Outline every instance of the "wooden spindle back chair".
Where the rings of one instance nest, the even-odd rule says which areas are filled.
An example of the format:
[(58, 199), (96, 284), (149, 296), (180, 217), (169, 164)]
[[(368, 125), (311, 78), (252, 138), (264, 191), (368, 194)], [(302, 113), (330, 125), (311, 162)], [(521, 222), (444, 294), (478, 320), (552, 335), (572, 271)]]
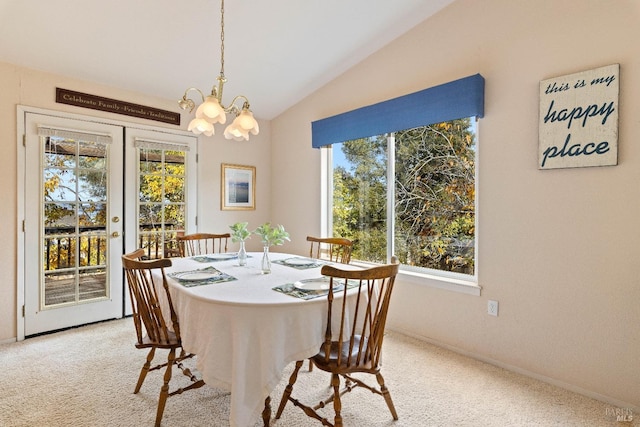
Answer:
[[(303, 361), (298, 361), (283, 394), (276, 416), (280, 417), (288, 401), (301, 408), (308, 416), (317, 420), (328, 426), (342, 426), (341, 404), (341, 396), (357, 387), (363, 387), (377, 394), (383, 396), (394, 420), (398, 419), (397, 413), (380, 371), (380, 362), (385, 326), (390, 300), (399, 266), (397, 258), (393, 256), (391, 264), (360, 270), (348, 270), (328, 265), (322, 267), (321, 273), (331, 279), (327, 301), (327, 319), (325, 333), (325, 340), (317, 354), (311, 358), (316, 367), (331, 374), (332, 396), (314, 406), (305, 405), (292, 396), (293, 387)], [(335, 415), (332, 423), (316, 411), (332, 401)], [(378, 386), (371, 386), (351, 375), (355, 373), (365, 373), (375, 375)], [(346, 296), (348, 283), (356, 284), (358, 295), (351, 297)], [(344, 387), (340, 390), (340, 380), (341, 376), (345, 381)], [(332, 324), (339, 325), (338, 329), (333, 329)]]
[(228, 245), (228, 241), (231, 237), (230, 233), (219, 234), (205, 233), (195, 233), (176, 237), (181, 255), (183, 257), (216, 253), (222, 253), (227, 252)]
[(351, 253), (353, 244), (351, 240), (344, 238), (335, 237), (325, 238), (320, 238), (311, 236), (307, 236), (306, 240), (310, 243), (310, 250), (309, 255), (311, 258), (324, 259), (345, 264), (349, 264), (351, 257)]
[[(148, 372), (166, 367), (163, 385), (160, 392), (156, 415), (155, 426), (160, 426), (167, 398), (191, 389), (198, 388), (204, 385), (204, 381), (195, 377), (188, 368), (183, 366), (182, 361), (195, 355), (185, 352), (182, 346), (179, 321), (172, 302), (164, 269), (172, 265), (171, 260), (167, 258), (152, 260), (141, 260), (145, 253), (144, 249), (139, 249), (134, 252), (121, 256), (130, 294), (133, 313), (133, 318), (137, 339), (135, 346), (140, 349), (146, 348), (150, 349), (145, 362), (140, 372), (134, 393), (138, 393), (145, 379)], [(181, 370), (192, 382), (189, 386), (169, 392), (169, 383), (171, 379), (173, 365), (177, 365)], [(151, 365), (157, 349), (164, 349), (169, 350), (166, 363)], [(163, 312), (162, 305), (168, 308), (168, 313)], [(179, 348), (179, 356), (175, 354)], [(160, 279), (162, 283), (155, 284)], [(157, 273), (154, 280), (154, 271)]]
[(179, 248), (179, 244), (178, 239), (179, 236), (184, 236), (184, 231), (177, 231), (173, 239), (168, 239), (170, 240), (165, 241), (164, 252), (163, 257), (167, 258), (176, 257), (181, 257), (182, 254)]
[[(345, 238), (335, 237), (321, 238), (308, 235), (306, 239), (310, 244), (309, 258), (322, 259), (345, 264), (350, 264), (352, 248), (353, 244), (351, 240)], [(313, 371), (313, 362), (309, 359), (309, 370)]]

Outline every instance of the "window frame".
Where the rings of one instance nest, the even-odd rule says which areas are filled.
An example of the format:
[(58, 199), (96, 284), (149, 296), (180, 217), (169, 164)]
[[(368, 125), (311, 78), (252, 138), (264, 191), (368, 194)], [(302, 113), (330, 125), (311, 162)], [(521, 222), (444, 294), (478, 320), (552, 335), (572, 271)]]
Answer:
[[(475, 225), (474, 248), (474, 271), (473, 275), (401, 264), (399, 274), (400, 279), (411, 283), (473, 295), (480, 296), (481, 287), (478, 283), (478, 270), (479, 212), (478, 208), (479, 184), (479, 129), (478, 116), (470, 118), (475, 123), (476, 147), (474, 155), (475, 167), (475, 190), (474, 207)], [(333, 224), (333, 144), (320, 147), (322, 179), (321, 192), (321, 227), (322, 235), (332, 236)], [(387, 185), (387, 242), (394, 242), (394, 222), (395, 216), (394, 201), (394, 185)], [(395, 150), (389, 150), (387, 154), (387, 182), (391, 183), (395, 182)], [(375, 265), (375, 263), (355, 260), (352, 264), (368, 267)], [(395, 143), (395, 133), (387, 133), (387, 144)], [(391, 259), (393, 243), (387, 245), (387, 260)]]

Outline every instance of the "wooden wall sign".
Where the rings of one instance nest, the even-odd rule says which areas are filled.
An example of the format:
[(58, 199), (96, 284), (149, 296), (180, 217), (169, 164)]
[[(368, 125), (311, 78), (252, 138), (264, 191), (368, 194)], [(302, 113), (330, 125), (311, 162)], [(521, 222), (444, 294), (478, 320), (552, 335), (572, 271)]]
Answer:
[(540, 81), (539, 130), (539, 169), (568, 168), (617, 165), (618, 138), (619, 63), (578, 73)]
[(82, 93), (60, 88), (56, 88), (56, 102), (71, 105), (134, 117), (163, 122), (171, 124), (180, 125), (180, 114), (175, 112), (145, 106), (93, 95)]

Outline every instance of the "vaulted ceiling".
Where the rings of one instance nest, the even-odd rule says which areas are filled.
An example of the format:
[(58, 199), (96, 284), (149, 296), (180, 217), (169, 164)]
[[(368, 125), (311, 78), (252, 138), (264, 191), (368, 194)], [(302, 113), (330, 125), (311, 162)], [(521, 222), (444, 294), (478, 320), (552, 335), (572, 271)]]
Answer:
[[(220, 0), (0, 0), (0, 61), (170, 99), (179, 99), (186, 88), (194, 86), (208, 94), (220, 70)], [(225, 74), (228, 80), (224, 92), (224, 102), (239, 94), (246, 95), (257, 118), (272, 119), (303, 98), (455, 0), (227, 0), (225, 4)]]

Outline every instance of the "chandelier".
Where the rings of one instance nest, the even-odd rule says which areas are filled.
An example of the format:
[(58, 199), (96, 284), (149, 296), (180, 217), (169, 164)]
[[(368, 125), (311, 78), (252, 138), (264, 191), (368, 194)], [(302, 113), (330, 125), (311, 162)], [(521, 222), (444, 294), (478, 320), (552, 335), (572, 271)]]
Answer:
[[(181, 109), (192, 112), (195, 107), (195, 102), (186, 95), (191, 91), (197, 91), (203, 100), (196, 110), (195, 117), (188, 125), (188, 130), (197, 135), (202, 134), (211, 137), (214, 133), (214, 123), (226, 124), (226, 113), (232, 113), (236, 115), (232, 123), (226, 127), (224, 134), (225, 138), (238, 141), (249, 140), (249, 134), (255, 135), (259, 134), (259, 127), (250, 109), (249, 99), (242, 95), (235, 96), (228, 106), (222, 105), (223, 86), (227, 80), (224, 74), (224, 0), (221, 0), (221, 66), (220, 73), (217, 78), (217, 87), (214, 85), (209, 96), (205, 96), (199, 89), (192, 87), (187, 89), (178, 103)], [(235, 103), (242, 99), (242, 106), (240, 109)]]

